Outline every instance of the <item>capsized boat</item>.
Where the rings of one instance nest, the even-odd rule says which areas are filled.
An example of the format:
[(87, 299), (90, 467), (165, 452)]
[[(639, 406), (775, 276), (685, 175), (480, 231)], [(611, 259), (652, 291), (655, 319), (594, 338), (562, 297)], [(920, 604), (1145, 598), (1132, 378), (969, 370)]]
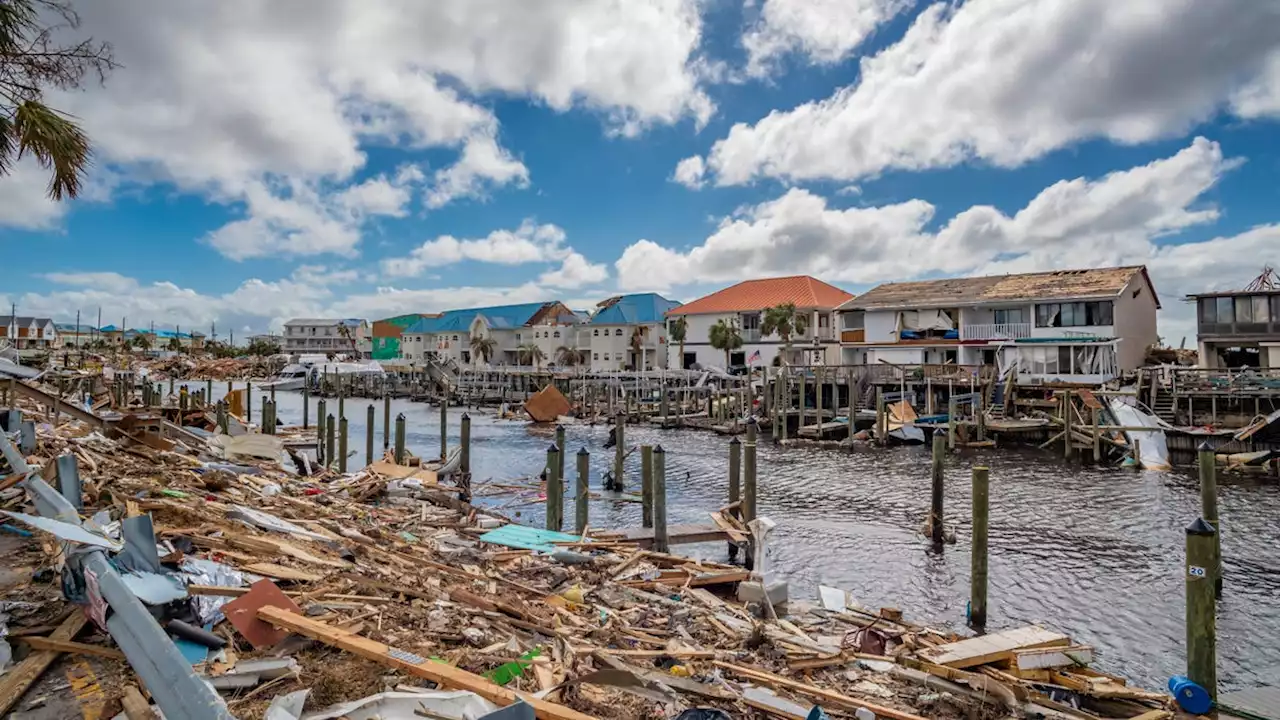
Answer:
[(306, 361), (285, 366), (276, 377), (262, 385), (262, 389), (291, 390), (301, 390), (305, 384), (315, 385), (318, 378), (325, 376), (381, 376), (385, 374), (383, 367), (375, 361), (361, 362), (332, 362), (310, 363)]

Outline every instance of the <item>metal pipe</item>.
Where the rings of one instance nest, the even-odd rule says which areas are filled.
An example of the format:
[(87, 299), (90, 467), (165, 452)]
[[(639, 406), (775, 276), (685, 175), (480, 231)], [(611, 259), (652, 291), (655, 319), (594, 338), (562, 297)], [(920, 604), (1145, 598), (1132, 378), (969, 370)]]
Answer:
[[(124, 652), (131, 666), (152, 694), (164, 715), (175, 720), (233, 720), (233, 716), (213, 688), (196, 676), (175, 645), (143, 604), (126, 585), (100, 548), (84, 548), (82, 552), (73, 553), (69, 562), (79, 562), (84, 572), (92, 574), (102, 597), (114, 612), (106, 628)], [(0, 433), (0, 448), (13, 470), (27, 475), (24, 485), (41, 515), (80, 525), (79, 515), (69, 502), (35, 473), (13, 447), (4, 433)]]

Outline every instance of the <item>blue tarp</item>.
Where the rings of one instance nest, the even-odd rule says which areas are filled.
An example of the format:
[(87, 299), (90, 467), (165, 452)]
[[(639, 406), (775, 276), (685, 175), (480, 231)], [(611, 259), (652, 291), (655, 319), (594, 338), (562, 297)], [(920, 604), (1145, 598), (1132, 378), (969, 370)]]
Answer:
[(554, 552), (561, 549), (551, 543), (560, 542), (573, 542), (579, 540), (581, 536), (513, 524), (508, 524), (479, 536), (481, 541), (521, 549), (527, 549), (539, 552)]

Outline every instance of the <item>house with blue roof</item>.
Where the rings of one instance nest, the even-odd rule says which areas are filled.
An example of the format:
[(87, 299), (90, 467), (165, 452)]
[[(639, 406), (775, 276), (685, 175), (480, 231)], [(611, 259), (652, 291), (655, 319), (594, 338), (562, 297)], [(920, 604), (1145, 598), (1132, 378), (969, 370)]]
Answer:
[(654, 369), (667, 367), (666, 313), (680, 306), (679, 302), (673, 301), (654, 293), (641, 293), (612, 297), (599, 303), (589, 322), (588, 349), (592, 371), (606, 371), (624, 369)]
[[(556, 363), (563, 347), (577, 348), (577, 327), (581, 319), (560, 301), (550, 301), (487, 307), (449, 310), (434, 316), (425, 316), (402, 331), (400, 346), (402, 359), (411, 362), (423, 362), (430, 357), (470, 365), (546, 365)], [(482, 348), (486, 349), (490, 356), (484, 357)], [(529, 347), (538, 347), (536, 352), (528, 351)]]

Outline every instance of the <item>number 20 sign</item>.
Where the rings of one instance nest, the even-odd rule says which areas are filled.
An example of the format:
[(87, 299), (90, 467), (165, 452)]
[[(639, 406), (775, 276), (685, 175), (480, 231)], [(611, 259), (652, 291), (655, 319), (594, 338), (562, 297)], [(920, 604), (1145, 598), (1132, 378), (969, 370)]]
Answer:
[(1192, 577), (1206, 577), (1206, 570), (1204, 567), (1196, 566), (1189, 566), (1188, 571), (1188, 575)]

